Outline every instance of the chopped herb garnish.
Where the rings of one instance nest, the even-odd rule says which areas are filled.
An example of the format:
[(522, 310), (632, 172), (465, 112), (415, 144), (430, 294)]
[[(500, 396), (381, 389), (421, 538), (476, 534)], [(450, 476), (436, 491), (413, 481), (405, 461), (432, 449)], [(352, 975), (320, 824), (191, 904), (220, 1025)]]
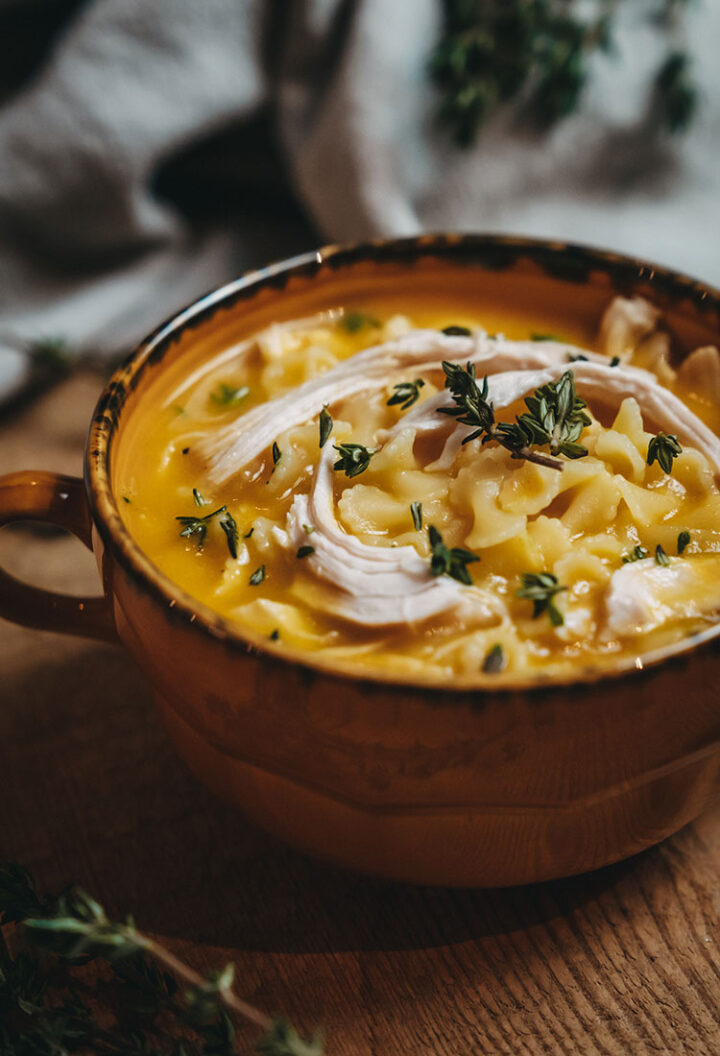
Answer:
[(443, 541), (441, 533), (431, 524), (428, 528), (428, 534), (431, 550), (430, 572), (434, 577), (444, 574), (466, 585), (472, 586), (473, 582), (466, 566), (471, 563), (477, 562), (481, 559), (466, 548), (448, 548)]
[[(218, 523), (225, 535), (231, 557), (237, 558), (238, 531), (234, 518), (224, 505), (203, 517), (181, 516), (176, 517), (183, 527), (180, 533), (180, 537), (196, 539), (198, 549), (202, 549), (205, 541), (209, 524), (215, 517), (219, 518)], [(208, 503), (196, 489), (192, 489), (196, 506), (202, 506)]]
[(306, 534), (310, 535), (316, 530), (314, 526), (303, 523), (302, 527)]
[(250, 388), (246, 385), (235, 387), (222, 382), (211, 394), (211, 399), (216, 405), (226, 407), (233, 407), (239, 404), (250, 392)]
[(265, 565), (261, 564), (252, 574), (249, 578), (249, 584), (254, 586), (260, 584), (264, 581), (266, 572)]
[(251, 526), (249, 529), (243, 536), (244, 539), (247, 539), (251, 537), (254, 531), (254, 526)]
[(677, 538), (677, 551), (678, 555), (682, 555), (684, 551), (691, 541), (691, 536), (689, 531), (684, 530), (680, 532)]
[(401, 405), (401, 410), (406, 410), (418, 400), (420, 393), (420, 388), (424, 387), (425, 383), (421, 378), (417, 378), (411, 382), (403, 382), (393, 386), (394, 393), (387, 401), (387, 406)]
[(233, 559), (237, 559), (238, 555), (238, 549), (239, 535), (237, 525), (235, 519), (229, 511), (225, 510), (219, 518), (218, 523), (225, 535), (229, 552)]
[(309, 556), (315, 552), (315, 547), (309, 544), (305, 544), (300, 546), (297, 550), (296, 555), (297, 558), (302, 559)]
[(411, 502), (410, 509), (414, 527), (416, 531), (421, 531), (423, 524), (422, 503), (418, 501)]
[(186, 413), (185, 408), (181, 405), (177, 404), (173, 404), (172, 409), (176, 416), (184, 416)]
[(181, 453), (184, 455), (186, 455), (189, 453), (190, 449), (189, 445), (188, 447), (183, 448)]
[(623, 564), (633, 563), (637, 561), (645, 559), (648, 555), (648, 552), (642, 545), (638, 544), (627, 554), (623, 556), (622, 560)]
[(555, 605), (554, 600), (555, 595), (569, 588), (560, 585), (556, 576), (551, 573), (545, 572), (541, 573), (522, 573), (522, 586), (516, 592), (517, 597), (533, 601), (533, 619), (537, 618), (544, 613), (548, 614), (551, 624), (555, 627), (563, 625), (564, 621), (562, 614)]
[(621, 362), (620, 356), (614, 355), (609, 364), (611, 368), (617, 367)]
[(268, 637), (272, 641), (276, 641), (280, 639), (280, 632), (278, 628), (275, 628)]
[(662, 546), (658, 544), (655, 550), (655, 559), (657, 564), (661, 566), (669, 566), (671, 562), (669, 557)]
[(333, 431), (333, 420), (327, 409), (327, 403), (322, 408), (319, 417), (319, 447), (322, 449)]
[(122, 497), (123, 501), (127, 504), (131, 504), (131, 499), (128, 497), (124, 495)]
[(482, 666), (483, 673), (498, 673), (504, 669), (506, 662), (503, 646), (498, 642), (489, 650), (485, 657)]
[(587, 449), (576, 442), (584, 429), (592, 421), (585, 411), (587, 404), (576, 394), (573, 371), (566, 371), (556, 382), (546, 384), (524, 399), (528, 411), (517, 417), (515, 423), (496, 423), (493, 404), (488, 398), (488, 380), (484, 379), (481, 388), (477, 384), (474, 364), (469, 361), (466, 368), (446, 361), (442, 363), (447, 385), (457, 406), (440, 408), (439, 412), (455, 417), (459, 423), (471, 426), (473, 430), (463, 440), (463, 444), (481, 436), (483, 445), (493, 440), (510, 451), (513, 457), (561, 470), (562, 462), (530, 450), (530, 445), (549, 446), (552, 455), (562, 454), (571, 459), (587, 456)]
[(568, 354), (568, 362), (577, 362), (581, 361), (588, 362), (588, 357), (581, 353), (579, 354)]
[(531, 332), (530, 337), (531, 341), (539, 342), (550, 341), (562, 343), (562, 339), (555, 334), (551, 333), (535, 332)]
[(340, 324), (350, 333), (355, 333), (367, 326), (380, 327), (379, 321), (373, 317), (365, 313), (359, 312), (346, 312), (340, 320)]
[(216, 516), (225, 512), (227, 508), (225, 504), (216, 510), (202, 517), (182, 516), (177, 516), (176, 519), (183, 526), (179, 536), (186, 538), (196, 538), (197, 545), (198, 549), (202, 549), (206, 536), (209, 523)]
[(650, 467), (656, 460), (663, 471), (669, 475), (672, 471), (674, 459), (682, 453), (682, 448), (676, 435), (660, 431), (649, 441), (647, 456), (647, 463)]
[(282, 453), (276, 441), (272, 443), (272, 453), (273, 467), (277, 466), (279, 461), (282, 456)]
[(468, 327), (457, 325), (450, 325), (442, 328), (441, 332), (447, 336), (458, 336), (471, 337), (473, 332)]
[(340, 457), (333, 465), (333, 470), (343, 470), (348, 478), (352, 478), (362, 473), (368, 468), (370, 460), (377, 450), (369, 449), (360, 444), (354, 443), (343, 443), (339, 445), (333, 445), (335, 450), (339, 453)]

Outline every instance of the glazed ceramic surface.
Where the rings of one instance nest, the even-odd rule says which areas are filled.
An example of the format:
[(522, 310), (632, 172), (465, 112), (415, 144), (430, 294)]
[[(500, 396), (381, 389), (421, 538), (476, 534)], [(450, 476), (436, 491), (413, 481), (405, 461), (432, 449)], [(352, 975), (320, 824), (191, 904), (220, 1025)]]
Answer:
[(416, 679), (368, 678), (240, 630), (185, 594), (157, 570), (123, 527), (113, 490), (113, 466), (157, 378), (182, 377), (192, 365), (275, 321), (296, 318), (329, 306), (380, 296), (476, 297), (495, 311), (524, 311), (529, 319), (562, 318), (575, 333), (591, 333), (614, 293), (645, 296), (661, 307), (679, 350), (720, 341), (720, 293), (684, 278), (636, 261), (578, 247), (513, 239), (446, 236), (323, 250), (252, 274), (208, 296), (157, 330), (114, 376), (102, 397), (90, 429), (85, 483), (44, 473), (15, 474), (0, 480), (0, 521), (39, 519), (63, 525), (94, 549), (102, 573), (103, 598), (82, 601), (37, 591), (0, 572), (0, 614), (28, 625), (122, 641), (156, 689), (158, 705), (177, 751), (202, 780), (264, 827), (299, 848), (341, 865), (407, 881), (460, 885), (507, 885), (568, 875), (619, 860), (671, 834), (702, 811), (720, 793), (720, 656), (718, 627), (609, 677), (585, 668), (566, 684), (519, 680), (497, 690), (488, 676), (439, 688)]

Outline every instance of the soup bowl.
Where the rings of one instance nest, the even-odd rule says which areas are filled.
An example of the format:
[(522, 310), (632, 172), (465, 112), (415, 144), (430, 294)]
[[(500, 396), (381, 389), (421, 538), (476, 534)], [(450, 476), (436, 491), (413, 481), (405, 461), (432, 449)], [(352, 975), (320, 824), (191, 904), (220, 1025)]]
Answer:
[(647, 296), (662, 309), (680, 356), (696, 346), (720, 341), (720, 292), (647, 263), (580, 246), (500, 237), (442, 235), (322, 249), (244, 276), (200, 300), (157, 329), (114, 374), (100, 398), (88, 435), (84, 481), (42, 472), (15, 473), (0, 479), (0, 522), (43, 520), (70, 530), (94, 551), (102, 578), (102, 596), (86, 600), (50, 594), (0, 573), (0, 614), (6, 619), (34, 627), (123, 643), (147, 676), (173, 745), (199, 779), (267, 830), (301, 850), (336, 864), (401, 881), (466, 886), (511, 885), (560, 877), (603, 866), (653, 845), (696, 817), (720, 793), (720, 624), (651, 655), (624, 660), (611, 670), (583, 666), (563, 681), (521, 676), (458, 678), (441, 685), (420, 678), (361, 673), (319, 653), (303, 654), (223, 619), (164, 576), (123, 525), (114, 484), (118, 455), (154, 399), (154, 388), (274, 321), (293, 319), (335, 305), (386, 298), (457, 302), (458, 296), (541, 325), (557, 323), (580, 337), (595, 331), (603, 310), (614, 294)]

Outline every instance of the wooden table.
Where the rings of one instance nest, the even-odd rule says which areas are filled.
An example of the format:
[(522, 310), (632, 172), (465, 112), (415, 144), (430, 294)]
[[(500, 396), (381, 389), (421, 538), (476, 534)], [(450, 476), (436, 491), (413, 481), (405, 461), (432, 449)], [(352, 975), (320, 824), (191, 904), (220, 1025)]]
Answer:
[[(116, 913), (133, 912), (140, 926), (159, 934), (201, 971), (235, 960), (241, 992), (267, 1011), (284, 1011), (299, 1027), (325, 1026), (328, 1056), (473, 1056), (477, 1054), (718, 1055), (720, 1045), (720, 807), (661, 846), (625, 863), (578, 878), (511, 890), (457, 891), (392, 885), (342, 873), (305, 859), (259, 832), (200, 788), (173, 756), (154, 713), (143, 678), (123, 650), (2, 625), (0, 629), (0, 856), (28, 864), (48, 889), (78, 881)], [(41, 467), (78, 473), (89, 414), (100, 383), (91, 374), (73, 377), (0, 427), (0, 470)], [(0, 559), (15, 572), (58, 589), (94, 592), (97, 581), (92, 558), (70, 538), (13, 529), (0, 537)]]

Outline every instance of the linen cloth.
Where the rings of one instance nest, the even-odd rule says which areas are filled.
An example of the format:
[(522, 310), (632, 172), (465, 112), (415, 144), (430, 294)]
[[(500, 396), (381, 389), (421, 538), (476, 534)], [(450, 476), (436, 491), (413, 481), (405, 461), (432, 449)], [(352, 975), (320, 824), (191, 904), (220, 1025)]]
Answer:
[[(720, 63), (720, 4), (705, 0), (689, 5), (687, 42), (702, 100), (697, 118), (686, 135), (672, 137), (658, 130), (649, 84), (663, 57), (664, 37), (649, 23), (650, 0), (619, 4), (616, 53), (595, 55), (581, 108), (546, 134), (522, 127), (512, 106), (493, 115), (472, 150), (459, 150), (436, 120), (438, 96), (427, 75), (427, 61), (443, 27), (441, 0), (44, 0), (0, 0), (0, 55), (14, 43), (2, 25), (17, 3), (67, 6), (67, 18), (51, 49), (27, 80), (0, 105), (0, 336), (0, 395), (21, 383), (27, 369), (21, 342), (59, 336), (74, 350), (112, 354), (127, 349), (166, 316), (206, 290), (252, 267), (318, 243), (446, 229), (506, 232), (584, 241), (643, 256), (720, 284)], [(179, 193), (172, 173), (184, 173)]]

